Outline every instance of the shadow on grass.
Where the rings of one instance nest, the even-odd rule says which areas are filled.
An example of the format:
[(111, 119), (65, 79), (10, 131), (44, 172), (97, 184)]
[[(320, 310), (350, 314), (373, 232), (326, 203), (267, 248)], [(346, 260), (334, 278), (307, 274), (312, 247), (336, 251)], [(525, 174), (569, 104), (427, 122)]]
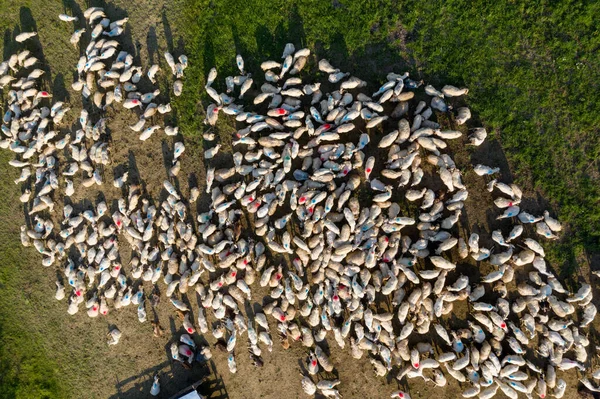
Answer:
[(218, 373), (214, 362), (211, 360), (203, 364), (194, 364), (191, 370), (186, 370), (180, 365), (169, 360), (158, 365), (147, 369), (136, 375), (123, 380), (117, 379), (115, 386), (117, 393), (109, 397), (109, 399), (136, 399), (150, 396), (150, 390), (152, 386), (154, 376), (158, 375), (161, 389), (160, 394), (162, 398), (174, 398), (195, 389), (201, 394), (211, 399), (228, 399), (229, 397), (221, 376)]
[[(334, 65), (365, 79), (376, 88), (377, 82), (382, 80), (385, 74), (393, 71), (414, 70), (414, 64), (405, 60), (385, 41), (377, 42), (356, 51), (350, 52), (343, 33), (338, 31), (331, 43), (315, 42), (315, 56), (330, 59)], [(299, 48), (306, 44), (303, 22), (296, 8), (292, 7), (288, 24), (280, 23), (272, 34), (266, 26), (258, 26), (255, 37), (259, 48), (255, 53), (251, 52), (240, 38), (239, 27), (235, 24), (231, 26), (234, 41), (237, 52), (245, 56), (247, 64), (246, 69), (255, 71), (259, 69), (261, 61), (267, 59), (278, 59), (286, 42), (294, 42)], [(491, 140), (470, 154), (471, 163), (484, 163), (502, 167), (502, 180), (508, 183), (513, 180), (506, 157), (497, 140)], [(171, 363), (165, 362), (160, 365), (148, 369), (139, 375), (118, 383), (116, 388), (120, 393), (115, 397), (137, 397), (143, 392), (148, 392), (152, 376)], [(204, 77), (210, 67), (215, 64), (215, 51), (213, 38), (207, 29), (204, 48)], [(547, 201), (539, 197), (533, 198), (526, 198), (523, 202), (531, 212), (547, 207)], [(169, 24), (163, 12), (163, 23), (169, 51), (174, 52), (173, 38)], [(139, 58), (139, 50), (131, 41), (130, 31), (126, 29), (124, 47)], [(22, 8), (22, 29), (29, 27), (35, 29), (35, 21), (30, 22), (31, 13)], [(64, 78), (58, 74), (54, 80), (55, 96), (60, 96), (61, 84), (64, 91)], [(120, 387), (144, 378), (146, 379), (123, 393)], [(499, 225), (492, 216), (488, 216), (489, 226)], [(563, 277), (572, 277), (569, 270), (563, 269)], [(236, 73), (233, 63), (225, 73)], [(5, 41), (11, 37), (10, 31), (5, 30)], [(183, 42), (179, 41), (178, 45), (181, 52)], [(149, 37), (148, 47), (154, 46)], [(41, 44), (38, 53), (42, 59)], [(571, 251), (570, 258), (575, 258), (575, 254)], [(112, 10), (118, 14), (118, 10)]]

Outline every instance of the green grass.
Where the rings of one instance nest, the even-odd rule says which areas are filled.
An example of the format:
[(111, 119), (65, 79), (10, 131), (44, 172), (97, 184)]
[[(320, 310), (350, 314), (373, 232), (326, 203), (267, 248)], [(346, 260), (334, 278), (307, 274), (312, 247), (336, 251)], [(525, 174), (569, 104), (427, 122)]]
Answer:
[(558, 212), (560, 219), (569, 223), (573, 231), (552, 252), (556, 260), (564, 264), (565, 271), (575, 270), (578, 251), (596, 252), (600, 250), (600, 167), (598, 160), (600, 153), (600, 103), (594, 96), (600, 85), (600, 33), (595, 19), (600, 12), (600, 4), (596, 2), (568, 1), (560, 2), (537, 1), (526, 4), (494, 2), (489, 4), (452, 1), (448, 2), (414, 2), (403, 7), (404, 23), (411, 37), (408, 47), (411, 56), (418, 60), (420, 68), (430, 79), (460, 83), (470, 87), (469, 104), (487, 126), (493, 129), (509, 159), (518, 182), (534, 185)]
[[(14, 173), (0, 173), (0, 184), (4, 189), (0, 191), (0, 256), (2, 262), (0, 268), (0, 399), (52, 399), (65, 397), (61, 379), (52, 357), (45, 351), (43, 343), (45, 336), (40, 332), (24, 323), (24, 314), (31, 311), (29, 304), (28, 275), (17, 266), (26, 261), (36, 261), (27, 257), (26, 252), (19, 244), (18, 235), (22, 209), (15, 197)], [(0, 155), (0, 163), (5, 166), (12, 157), (3, 151)], [(42, 313), (36, 317), (45, 317)]]
[(527, 188), (537, 190), (570, 228), (560, 243), (551, 245), (550, 258), (566, 274), (575, 270), (581, 256), (600, 251), (600, 134), (600, 102), (595, 98), (600, 84), (600, 36), (595, 17), (600, 14), (600, 3), (580, 1), (491, 2), (445, 1), (345, 1), (258, 1), (236, 0), (221, 1), (189, 0), (187, 43), (191, 66), (186, 76), (187, 88), (175, 105), (184, 134), (197, 137), (202, 130), (200, 100), (206, 108), (209, 102), (201, 88), (208, 70), (214, 66), (218, 68), (220, 85), (225, 76), (235, 72), (235, 56), (238, 52), (244, 56), (248, 70), (260, 73), (259, 63), (267, 59), (280, 58), (284, 44), (290, 42), (313, 49), (318, 57), (325, 57), (344, 70), (348, 70), (376, 86), (388, 72), (409, 70), (412, 75), (438, 85), (451, 84), (469, 87), (468, 103), (476, 116), (500, 142), (510, 163), (515, 182)]
[[(221, 86), (224, 77), (235, 72), (235, 54), (243, 54), (248, 69), (258, 75), (260, 63), (267, 59), (279, 59), (285, 43), (292, 42), (298, 47), (309, 47), (321, 58), (328, 58), (335, 65), (368, 81), (372, 89), (391, 71), (410, 71), (412, 76), (437, 85), (450, 84), (469, 87), (468, 103), (476, 116), (501, 143), (517, 183), (540, 192), (570, 227), (563, 240), (548, 251), (554, 264), (561, 265), (564, 273), (575, 270), (580, 259), (600, 251), (600, 134), (600, 102), (595, 97), (600, 81), (600, 35), (597, 25), (600, 3), (584, 1), (474, 2), (451, 0), (446, 1), (338, 0), (329, 1), (289, 0), (185, 0), (188, 7), (167, 8), (169, 30), (184, 35), (190, 66), (185, 75), (184, 95), (173, 100), (176, 118), (190, 145), (201, 142), (203, 110), (209, 102), (202, 88), (208, 69), (217, 66)], [(28, 302), (34, 273), (39, 272), (39, 259), (20, 247), (17, 230), (23, 219), (13, 179), (15, 171), (5, 172), (10, 153), (2, 152), (0, 156), (0, 278), (0, 398), (57, 398), (68, 396), (72, 385), (59, 373), (68, 354), (54, 356), (45, 349), (47, 337), (36, 328), (29, 328), (23, 321), (40, 317)], [(6, 40), (19, 24), (43, 32), (43, 53), (49, 64), (47, 85), (55, 93), (71, 82), (71, 69), (77, 57), (68, 44), (69, 28), (53, 19), (70, 1), (9, 1), (0, 10), (0, 25)], [(161, 21), (147, 21), (123, 0), (116, 5), (129, 10), (135, 42), (145, 44), (148, 40), (135, 29), (144, 23), (160, 25)], [(152, 8), (150, 0), (143, 0), (146, 10)], [(168, 43), (168, 47), (179, 47), (179, 43)], [(227, 128), (222, 119), (218, 128)]]
[[(23, 209), (18, 200), (19, 188), (13, 181), (16, 177), (17, 170), (8, 166), (8, 161), (14, 157), (10, 152), (3, 150), (0, 154), (0, 188), (0, 233), (0, 399), (45, 399), (64, 398), (66, 394), (57, 366), (53, 358), (45, 349), (45, 335), (34, 326), (28, 325), (26, 321), (36, 320), (30, 317), (32, 305), (30, 300), (32, 280), (23, 264), (39, 266), (39, 258), (30, 256), (31, 252), (21, 247), (18, 234), (19, 227), (23, 222)], [(4, 41), (0, 43), (4, 59), (18, 48), (10, 41), (16, 32), (42, 29), (50, 36), (56, 34), (60, 27), (41, 17), (45, 14), (41, 7), (35, 7), (35, 1), (10, 1), (3, 3), (0, 12), (0, 26)], [(49, 54), (62, 59), (66, 49), (54, 42), (40, 53), (36, 41), (25, 45), (40, 58), (46, 60)], [(63, 74), (58, 74), (49, 67), (42, 67), (46, 72), (44, 84), (52, 91), (59, 92), (63, 81)], [(62, 12), (63, 8), (59, 1), (45, 8), (53, 12)], [(38, 14), (35, 19), (31, 11), (32, 7)], [(45, 317), (42, 313), (35, 317)], [(54, 83), (49, 77), (55, 78)]]
[[(113, 393), (112, 382), (115, 374), (130, 366), (132, 362), (118, 363), (123, 368), (108, 366), (102, 360), (110, 351), (104, 343), (106, 324), (95, 320), (95, 329), (87, 331), (89, 320), (68, 318), (63, 304), (57, 304), (52, 295), (53, 269), (44, 269), (40, 264), (41, 258), (33, 248), (22, 248), (19, 238), (19, 226), (24, 223), (23, 208), (18, 199), (21, 187), (13, 182), (20, 172), (7, 164), (14, 156), (9, 151), (0, 150), (0, 399), (54, 399), (72, 397), (107, 397)], [(68, 43), (74, 25), (58, 21), (58, 15), (64, 12), (77, 15), (77, 10), (93, 5), (107, 6), (100, 1), (56, 0), (45, 1), (31, 0), (5, 0), (0, 8), (0, 52), (3, 60), (24, 47), (46, 63), (41, 67), (46, 72), (42, 79), (44, 87), (53, 93), (55, 100), (65, 100), (78, 112), (81, 103), (80, 94), (69, 90), (79, 53)], [(124, 8), (130, 12), (131, 35), (127, 37), (139, 56), (145, 60), (149, 57), (148, 47), (153, 47), (154, 55), (153, 62), (162, 57), (162, 52), (180, 43), (165, 43), (168, 36), (173, 42), (182, 24), (179, 18), (182, 14), (180, 0), (169, 0), (169, 9), (161, 9), (162, 2), (151, 0), (137, 0), (135, 9), (125, 0), (113, 0), (107, 9), (112, 17), (124, 17)], [(14, 43), (14, 36), (23, 31), (38, 31), (40, 36), (21, 45)], [(151, 25), (154, 39), (145, 36)], [(0, 101), (0, 110), (5, 102)]]

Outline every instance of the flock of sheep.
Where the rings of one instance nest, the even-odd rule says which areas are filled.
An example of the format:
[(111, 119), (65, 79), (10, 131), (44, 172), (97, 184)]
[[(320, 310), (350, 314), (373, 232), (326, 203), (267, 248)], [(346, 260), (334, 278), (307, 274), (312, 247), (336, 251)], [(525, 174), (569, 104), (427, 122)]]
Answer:
[[(335, 367), (321, 344), (329, 338), (341, 348), (348, 346), (354, 358), (368, 357), (378, 377), (393, 372), (398, 380), (419, 378), (441, 387), (449, 377), (462, 385), (464, 397), (490, 398), (500, 392), (509, 397), (563, 397), (567, 384), (556, 372), (577, 368), (585, 375), (589, 370), (591, 346), (586, 332), (596, 315), (591, 285), (583, 283), (575, 294), (565, 289), (547, 265), (542, 241), (557, 238), (562, 225), (548, 214), (532, 215), (520, 207), (522, 195), (519, 187), (492, 178), (500, 169), (479, 164), (472, 168), (486, 183), (504, 227), (491, 233), (493, 249), (480, 244), (478, 234), (461, 235), (458, 227), (469, 192), (447, 148), (451, 139), (478, 147), (487, 137), (485, 129), (477, 126), (465, 140), (462, 130), (445, 130), (434, 119), (444, 113), (457, 125), (465, 125), (472, 115), (467, 107), (452, 109), (453, 98), (468, 92), (449, 85), (439, 90), (410, 79), (408, 74), (391, 74), (375, 93), (365, 94), (366, 82), (339, 70), (323, 59), (318, 62), (318, 74), (309, 75), (304, 68), (313, 61), (309, 50), (286, 45), (281, 60), (263, 62), (262, 86), (246, 71), (243, 58), (237, 55), (238, 75), (225, 77), (224, 92), (220, 92), (214, 67), (208, 74), (205, 90), (213, 102), (207, 107), (205, 123), (214, 125), (222, 113), (237, 120), (230, 167), (217, 169), (211, 165), (222, 148), (212, 128), (204, 133), (206, 184), (184, 195), (174, 187), (185, 145), (176, 139), (169, 179), (164, 181), (165, 201), (155, 203), (141, 187), (130, 182), (126, 173), (111, 182), (123, 192), (115, 210), (102, 201), (92, 209), (76, 211), (62, 199), (73, 195), (77, 186), (103, 185), (104, 167), (111, 162), (105, 110), (109, 107), (126, 107), (140, 117), (130, 128), (143, 141), (160, 132), (180, 139), (178, 127), (161, 125), (161, 115), (172, 111), (169, 103), (159, 103), (160, 91), (138, 92), (137, 83), (156, 84), (157, 64), (144, 71), (122, 47), (119, 38), (128, 19), (110, 21), (101, 7), (85, 10), (85, 26), (74, 33), (70, 41), (76, 47), (83, 36), (90, 41), (78, 63), (73, 89), (85, 98), (76, 129), (68, 132), (61, 123), (70, 108), (39, 88), (43, 70), (34, 68), (39, 61), (25, 49), (0, 64), (0, 87), (6, 99), (0, 146), (16, 154), (10, 165), (19, 169), (23, 192), (20, 200), (28, 206), (28, 224), (21, 227), (21, 243), (35, 246), (45, 267), (59, 267), (64, 278), (57, 280), (56, 300), (68, 300), (67, 312), (74, 315), (84, 308), (89, 318), (134, 304), (141, 323), (147, 322), (146, 303), (159, 304), (152, 287), (164, 283), (166, 296), (179, 314), (187, 334), (171, 347), (172, 358), (185, 363), (196, 359), (194, 334), (212, 335), (226, 351), (229, 370), (236, 373), (237, 344), (245, 333), (252, 362), (260, 367), (264, 350), (271, 351), (276, 339), (286, 348), (295, 341), (307, 348), (306, 373), (300, 382), (304, 392), (339, 399), (338, 380), (321, 379), (320, 369), (330, 373)], [(164, 54), (173, 76), (173, 95), (181, 95), (187, 57)], [(464, 329), (451, 325), (448, 316), (460, 302), (470, 308)], [(203, 192), (210, 197), (208, 208), (195, 216), (190, 207)], [(119, 249), (125, 243), (134, 251), (129, 265), (121, 265)], [(474, 280), (469, 257), (491, 271)], [(245, 315), (244, 303), (262, 299), (262, 311)], [(199, 296), (196, 321), (191, 319), (188, 294)], [(30, 41), (36, 32), (18, 34), (16, 42)], [(111, 330), (109, 344), (117, 344), (122, 334)], [(591, 391), (599, 390), (584, 376), (580, 381)], [(409, 398), (409, 392), (395, 391), (391, 398)], [(211, 358), (210, 348), (198, 348), (204, 359)], [(151, 393), (157, 396), (161, 386), (156, 378)], [(76, 17), (61, 15), (60, 20), (78, 22)], [(253, 234), (241, 235), (248, 224)], [(600, 371), (588, 374), (600, 379)]]

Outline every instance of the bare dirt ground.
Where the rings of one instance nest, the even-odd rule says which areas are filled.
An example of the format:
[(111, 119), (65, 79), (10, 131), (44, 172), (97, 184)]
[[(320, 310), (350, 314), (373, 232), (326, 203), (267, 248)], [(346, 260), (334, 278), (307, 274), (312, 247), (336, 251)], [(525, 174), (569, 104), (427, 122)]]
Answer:
[[(245, 352), (245, 337), (240, 338), (236, 349), (238, 372), (234, 376), (228, 372), (225, 354), (213, 349), (213, 360), (204, 368), (197, 365), (191, 371), (169, 361), (168, 344), (184, 329), (164, 295), (157, 316), (167, 333), (162, 338), (153, 338), (150, 322), (139, 324), (134, 306), (110, 312), (106, 318), (90, 319), (83, 312), (71, 317), (66, 312), (66, 303), (54, 301), (55, 270), (42, 268), (41, 259), (32, 248), (21, 248), (18, 243), (19, 227), (23, 222), (21, 205), (16, 200), (20, 194), (18, 186), (9, 185), (3, 188), (2, 199), (8, 203), (1, 211), (0, 240), (12, 243), (19, 262), (1, 267), (19, 267), (21, 296), (14, 309), (30, 333), (42, 337), (43, 351), (56, 365), (57, 371), (72, 398), (113, 398), (134, 399), (148, 397), (153, 374), (161, 373), (162, 398), (166, 398), (210, 371), (210, 379), (217, 388), (211, 398), (253, 399), (258, 398), (304, 398), (300, 385), (301, 373), (308, 350), (296, 343), (287, 351), (276, 342), (272, 353), (264, 352), (264, 368), (255, 368)], [(114, 175), (126, 170), (139, 181), (155, 201), (159, 200), (163, 182), (166, 178), (174, 140), (158, 133), (144, 143), (127, 126), (136, 120), (132, 113), (121, 109), (108, 111), (109, 127), (112, 136), (111, 167), (105, 170), (102, 192), (80, 188), (71, 199), (75, 206), (87, 207), (104, 198), (109, 204), (122, 194), (110, 184)], [(185, 12), (183, 0), (162, 0), (122, 1), (111, 2), (106, 11), (111, 19), (129, 15), (128, 48), (143, 65), (164, 61), (162, 55), (167, 49), (178, 55), (185, 49), (181, 36), (180, 14)], [(9, 0), (8, 8), (0, 14), (15, 15), (13, 25), (20, 24), (16, 15), (29, 13), (36, 22), (45, 59), (50, 66), (49, 87), (69, 102), (75, 111), (71, 115), (73, 121), (81, 106), (80, 94), (71, 91), (72, 71), (79, 54), (68, 44), (72, 26), (57, 21), (58, 12), (83, 9), (88, 5), (66, 1), (26, 2), (22, 8), (20, 2)], [(357, 361), (331, 341), (330, 350), (336, 373), (322, 376), (341, 379), (340, 391), (345, 398), (385, 398), (399, 386), (409, 390), (413, 398), (428, 398), (435, 394), (440, 398), (459, 397), (462, 390), (455, 382), (442, 389), (412, 379), (409, 386), (399, 385), (395, 378), (376, 378), (367, 357)], [(461, 222), (461, 234), (467, 236), (472, 232), (491, 231), (499, 225), (491, 214), (492, 200), (481, 178), (470, 172), (464, 178), (470, 193)], [(509, 166), (498, 143), (491, 140), (472, 154), (463, 147), (454, 148), (454, 157), (461, 169), (478, 162), (502, 166), (502, 181), (512, 182)], [(179, 179), (180, 190), (187, 196), (190, 181), (198, 181), (203, 188), (204, 170), (201, 145), (188, 138)], [(106, 336), (110, 326), (117, 326), (124, 334), (118, 346), (106, 346)], [(544, 202), (532, 191), (525, 191), (532, 212)], [(462, 266), (461, 271), (472, 276), (487, 272), (474, 263)], [(576, 374), (566, 374), (570, 389), (564, 397), (575, 398)], [(10, 157), (2, 153), (2, 173), (16, 179), (16, 170), (4, 166)], [(230, 142), (231, 126), (223, 125), (219, 130), (222, 142)], [(130, 257), (123, 239), (122, 261), (125, 266)], [(258, 291), (249, 307), (254, 308), (263, 303)], [(463, 318), (469, 309), (456, 307), (455, 318)], [(214, 338), (196, 336), (197, 341), (214, 343)], [(196, 315), (196, 298), (191, 298), (193, 320)], [(200, 212), (207, 202), (199, 201)], [(153, 288), (146, 283), (145, 293)], [(164, 91), (167, 77), (163, 76)], [(275, 326), (271, 328), (275, 339)]]

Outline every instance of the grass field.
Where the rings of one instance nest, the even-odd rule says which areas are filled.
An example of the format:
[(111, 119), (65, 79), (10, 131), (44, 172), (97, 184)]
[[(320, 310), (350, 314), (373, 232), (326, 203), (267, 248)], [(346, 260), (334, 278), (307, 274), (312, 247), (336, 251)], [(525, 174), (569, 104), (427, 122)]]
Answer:
[[(14, 198), (17, 193), (13, 181), (13, 173), (0, 173), (0, 182), (3, 188), (0, 194), (0, 215), (2, 222), (0, 226), (0, 257), (2, 264), (0, 270), (0, 398), (53, 398), (66, 396), (57, 373), (57, 365), (45, 349), (43, 332), (30, 328), (23, 320), (34, 320), (43, 316), (35, 313), (35, 309), (31, 309), (29, 301), (30, 292), (28, 288), (31, 282), (23, 276), (23, 271), (29, 268), (23, 264), (35, 265), (39, 263), (36, 257), (24, 250), (15, 239), (14, 234), (18, 234), (18, 224), (16, 229), (15, 223), (20, 223), (22, 208), (19, 203), (15, 203)], [(0, 156), (0, 160), (4, 166), (11, 159), (9, 154), (3, 153)]]
[[(225, 76), (234, 72), (236, 53), (244, 55), (248, 70), (257, 71), (262, 60), (280, 58), (285, 43), (292, 42), (298, 47), (310, 47), (320, 57), (328, 58), (333, 64), (364, 79), (375, 89), (389, 71), (410, 71), (412, 76), (434, 84), (451, 84), (469, 87), (468, 103), (477, 118), (499, 142), (516, 182), (551, 205), (561, 220), (570, 225), (561, 242), (552, 245), (550, 257), (566, 276), (592, 264), (600, 251), (600, 102), (595, 98), (600, 84), (600, 31), (597, 26), (600, 3), (583, 1), (479, 2), (457, 1), (400, 1), (186, 0), (153, 2), (145, 1), (115, 1), (115, 12), (130, 15), (132, 43), (143, 60), (159, 59), (165, 49), (183, 48), (190, 60), (183, 96), (174, 101), (175, 115), (187, 141), (188, 153), (200, 155), (201, 136), (204, 107), (209, 104), (202, 88), (208, 70), (216, 65), (221, 85)], [(76, 397), (93, 382), (94, 371), (87, 358), (57, 342), (62, 338), (65, 309), (52, 307), (52, 279), (40, 276), (40, 260), (32, 250), (20, 248), (18, 226), (23, 223), (18, 187), (12, 183), (16, 172), (6, 166), (11, 155), (3, 152), (0, 159), (0, 398), (47, 398)], [(44, 57), (49, 64), (48, 88), (67, 97), (77, 56), (67, 44), (72, 25), (57, 23), (57, 14), (87, 4), (56, 0), (38, 1), (4, 0), (0, 12), (0, 25), (6, 46), (17, 29), (39, 29)], [(83, 346), (94, 341), (77, 338), (75, 345)], [(84, 378), (74, 378), (83, 369)], [(67, 99), (77, 103), (77, 95)]]
[(318, 56), (330, 59), (334, 64), (367, 80), (375, 87), (388, 72), (409, 70), (412, 75), (431, 83), (463, 85), (469, 88), (468, 105), (500, 142), (518, 184), (536, 191), (553, 206), (562, 220), (570, 224), (571, 231), (562, 242), (554, 246), (551, 257), (568, 275), (600, 249), (600, 102), (595, 97), (600, 85), (600, 35), (595, 18), (600, 12), (600, 3), (577, 1), (552, 2), (548, 1), (519, 2), (415, 1), (258, 1), (229, 0), (221, 1), (190, 0), (187, 48), (193, 60), (189, 79), (191, 84), (177, 108), (185, 132), (193, 135), (201, 129), (195, 106), (203, 94), (197, 90), (209, 68), (215, 65), (222, 75), (234, 72), (236, 52), (243, 54), (250, 70), (256, 70), (264, 59), (279, 58), (286, 41), (313, 49)]
[[(106, 349), (105, 338), (108, 324), (75, 321), (66, 314), (63, 304), (57, 304), (53, 297), (55, 275), (41, 268), (39, 255), (31, 248), (22, 248), (19, 239), (19, 227), (24, 224), (23, 207), (19, 200), (20, 186), (13, 183), (19, 172), (7, 164), (14, 156), (4, 149), (0, 154), (0, 306), (0, 399), (20, 399), (90, 397), (106, 398), (114, 392), (114, 376), (125, 375), (130, 367), (136, 375), (146, 368), (135, 361), (133, 356), (126, 362), (122, 362)], [(58, 20), (58, 14), (65, 12), (79, 16), (88, 4), (69, 0), (49, 2), (10, 0), (2, 2), (0, 9), (0, 26), (3, 36), (0, 47), (4, 59), (15, 51), (14, 36), (22, 31), (40, 31), (39, 39), (27, 44), (32, 53), (46, 62), (44, 80), (45, 87), (53, 93), (55, 99), (66, 100), (75, 108), (81, 107), (80, 95), (71, 91), (72, 72), (78, 58), (78, 51), (69, 44), (69, 38), (73, 31), (73, 25)], [(172, 45), (166, 38), (172, 41), (182, 23), (181, 1), (169, 1), (169, 9), (163, 9), (164, 1), (136, 1), (138, 13), (129, 14), (131, 23), (135, 28), (127, 31), (129, 48), (137, 57), (156, 60)], [(101, 1), (92, 4), (106, 7), (112, 18), (124, 18), (126, 1), (114, 1), (107, 5)], [(153, 343), (155, 357), (148, 356), (150, 361), (157, 365), (156, 359), (165, 360), (163, 347)], [(103, 391), (99, 380), (103, 380), (113, 391)], [(147, 338), (147, 330), (140, 335)], [(110, 358), (114, 358), (114, 364), (110, 364)]]

